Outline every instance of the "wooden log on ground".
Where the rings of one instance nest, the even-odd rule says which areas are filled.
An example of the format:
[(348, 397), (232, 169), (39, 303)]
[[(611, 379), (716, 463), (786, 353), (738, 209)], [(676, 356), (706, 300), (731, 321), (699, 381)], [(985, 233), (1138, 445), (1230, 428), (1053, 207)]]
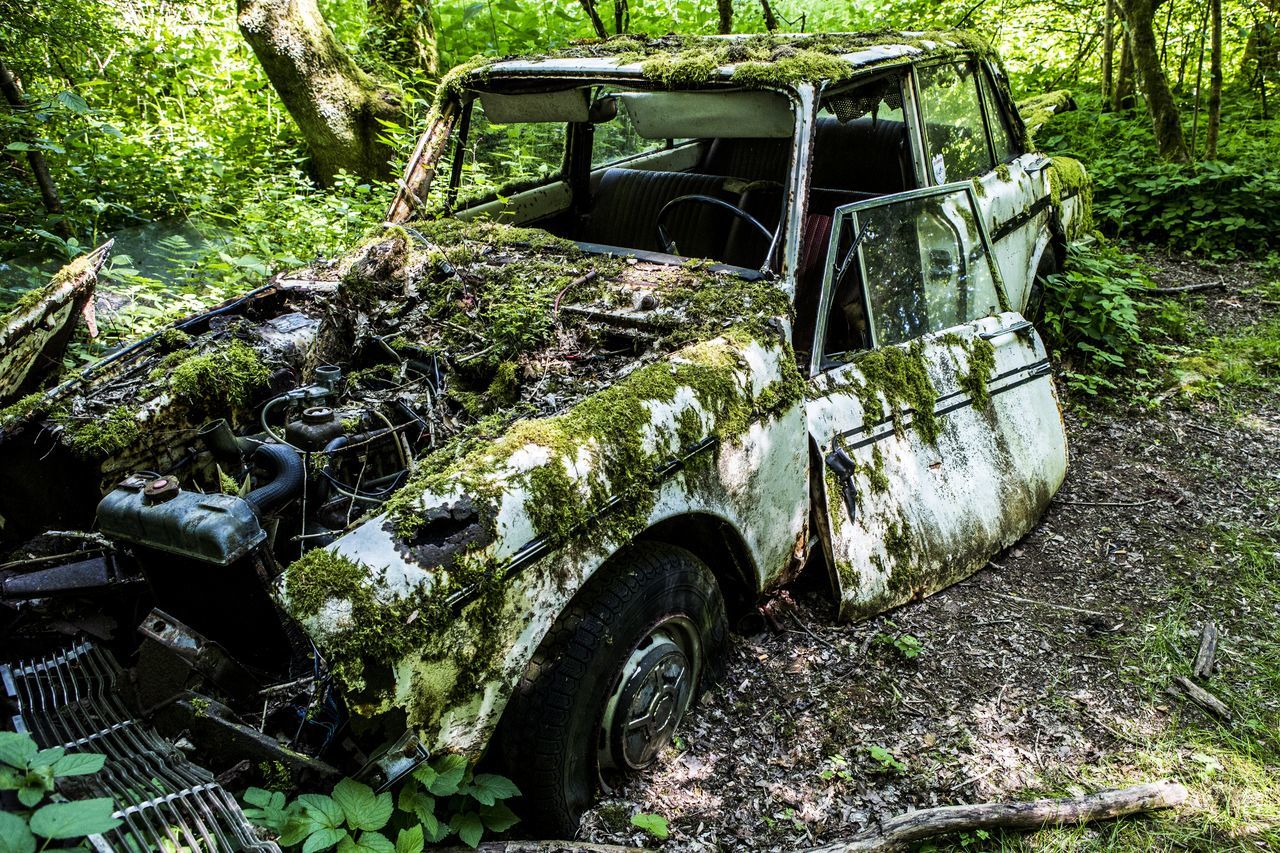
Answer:
[(1209, 621), (1203, 627), (1200, 646), (1193, 665), (1193, 674), (1198, 678), (1208, 678), (1212, 671), (1218, 638), (1218, 632), (1213, 622)]
[(1177, 676), (1174, 680), (1177, 685), (1191, 701), (1213, 715), (1225, 720), (1230, 719), (1231, 715), (1229, 707), (1211, 693), (1197, 685), (1189, 679), (1183, 676)]
[(1066, 799), (1044, 799), (1018, 803), (992, 803), (931, 808), (902, 814), (887, 821), (878, 830), (870, 830), (853, 837), (812, 849), (807, 853), (877, 853), (907, 849), (914, 843), (926, 838), (965, 831), (996, 828), (1035, 829), (1049, 826), (1074, 825), (1178, 806), (1187, 799), (1187, 789), (1177, 782), (1164, 781)]
[(646, 853), (644, 848), (637, 847), (569, 841), (524, 841), (515, 840), (483, 842), (476, 848), (457, 845), (442, 849), (439, 853)]
[(1171, 295), (1217, 289), (1226, 287), (1225, 281), (1220, 279), (1218, 282), (1209, 282), (1182, 286), (1149, 288), (1146, 292), (1150, 294), (1159, 295)]

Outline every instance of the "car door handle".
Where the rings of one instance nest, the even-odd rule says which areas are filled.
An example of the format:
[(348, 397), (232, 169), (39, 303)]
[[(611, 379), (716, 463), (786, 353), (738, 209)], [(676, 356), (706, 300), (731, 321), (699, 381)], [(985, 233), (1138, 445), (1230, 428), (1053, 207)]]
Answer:
[(856, 464), (843, 448), (836, 447), (825, 456), (824, 462), (836, 476), (839, 483), (842, 501), (845, 507), (850, 523), (854, 523), (856, 519), (857, 501), (856, 488), (853, 482), (853, 477), (856, 471)]
[(984, 340), (989, 340), (1003, 335), (1010, 334), (1027, 335), (1035, 328), (1031, 322), (1024, 319), (996, 330), (978, 333), (978, 337)]
[(1029, 174), (1035, 174), (1044, 170), (1052, 164), (1052, 160), (1049, 158), (1043, 158), (1024, 167), (1025, 171)]

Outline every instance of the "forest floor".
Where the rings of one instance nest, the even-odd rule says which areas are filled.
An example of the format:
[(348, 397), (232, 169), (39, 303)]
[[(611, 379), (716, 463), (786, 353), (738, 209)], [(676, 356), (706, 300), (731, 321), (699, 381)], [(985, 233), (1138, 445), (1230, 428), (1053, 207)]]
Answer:
[[(583, 823), (584, 840), (658, 844), (629, 823), (636, 812), (662, 815), (671, 827), (666, 849), (794, 850), (844, 837), (901, 812), (937, 805), (1060, 796), (1173, 777), (1191, 789), (1189, 802), (1176, 812), (1028, 834), (972, 834), (940, 840), (923, 849), (1118, 850), (1280, 849), (1280, 475), (1274, 463), (1280, 451), (1280, 281), (1247, 264), (1203, 268), (1186, 261), (1152, 258), (1158, 286), (1175, 286), (1224, 278), (1226, 289), (1163, 299), (1160, 310), (1185, 326), (1187, 345), (1167, 348), (1145, 391), (1125, 407), (1076, 400), (1065, 408), (1072, 457), (1067, 482), (1036, 529), (974, 576), (921, 602), (851, 626), (834, 623), (826, 594), (816, 586), (792, 590), (779, 609), (785, 630), (736, 635), (726, 676), (691, 713), (661, 768), (632, 781), (594, 809)], [(1233, 717), (1219, 723), (1171, 688), (1175, 675), (1188, 676), (1207, 620), (1221, 632), (1216, 669), (1201, 684), (1229, 705)]]

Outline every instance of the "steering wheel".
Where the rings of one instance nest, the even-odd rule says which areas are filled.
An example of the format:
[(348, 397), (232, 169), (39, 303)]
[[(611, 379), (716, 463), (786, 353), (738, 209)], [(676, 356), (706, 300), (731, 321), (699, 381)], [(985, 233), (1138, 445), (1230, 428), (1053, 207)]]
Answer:
[(745, 222), (761, 234), (767, 243), (772, 244), (775, 234), (755, 217), (740, 207), (716, 197), (700, 194), (689, 194), (676, 197), (665, 204), (658, 213), (656, 220), (658, 239), (665, 252), (669, 254), (678, 254), (677, 246), (665, 227), (665, 218), (671, 209), (681, 204), (694, 202), (709, 205), (726, 211)]

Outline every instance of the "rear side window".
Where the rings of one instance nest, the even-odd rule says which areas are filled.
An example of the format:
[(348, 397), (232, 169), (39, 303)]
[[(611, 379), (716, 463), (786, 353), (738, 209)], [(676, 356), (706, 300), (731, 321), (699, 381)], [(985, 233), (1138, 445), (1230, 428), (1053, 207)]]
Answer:
[(1014, 139), (1010, 126), (1009, 117), (994, 88), (988, 74), (980, 73), (980, 79), (987, 111), (996, 162), (1001, 163), (1009, 162), (1022, 154)]
[(930, 160), (928, 170), (937, 184), (966, 180), (991, 171), (993, 165), (985, 131), (974, 65), (967, 62), (943, 64), (919, 69), (918, 74), (925, 140)]
[(491, 121), (486, 114), (481, 99), (475, 99), (472, 104), (464, 145), (453, 156), (461, 155), (460, 180), (457, 190), (457, 207), (465, 207), (480, 200), (503, 195), (553, 180), (563, 174), (567, 134), (567, 124), (560, 122), (512, 122), (503, 124)]

